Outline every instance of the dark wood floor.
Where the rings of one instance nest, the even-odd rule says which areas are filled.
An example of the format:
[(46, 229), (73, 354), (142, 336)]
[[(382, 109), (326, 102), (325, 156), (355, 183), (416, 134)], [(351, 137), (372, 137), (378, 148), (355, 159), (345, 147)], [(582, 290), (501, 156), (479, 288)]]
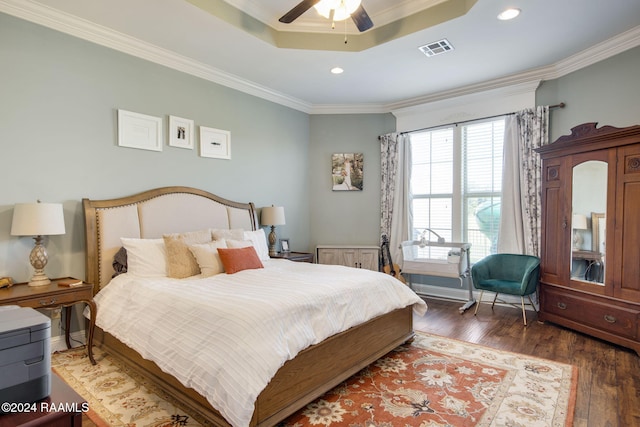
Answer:
[(430, 310), (421, 318), (414, 315), (414, 329), (505, 350), (575, 365), (579, 370), (578, 385), (574, 423), (574, 427), (625, 427), (640, 426), (640, 357), (633, 351), (548, 323), (537, 322), (537, 314), (527, 311), (528, 326), (524, 327), (520, 310), (510, 307), (495, 307), (493, 313), (489, 304), (481, 304), (477, 317), (473, 313), (474, 307), (461, 316), (458, 310), (462, 303), (445, 301), (425, 297)]

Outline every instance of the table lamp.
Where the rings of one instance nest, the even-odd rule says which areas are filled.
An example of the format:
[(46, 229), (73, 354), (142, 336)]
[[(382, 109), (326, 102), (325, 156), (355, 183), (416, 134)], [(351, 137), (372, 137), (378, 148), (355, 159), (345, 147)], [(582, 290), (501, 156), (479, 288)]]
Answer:
[(44, 268), (48, 261), (48, 254), (42, 242), (44, 236), (65, 234), (65, 228), (62, 204), (48, 203), (28, 203), (16, 204), (14, 208), (11, 232), (12, 236), (33, 236), (35, 242), (35, 246), (31, 252), (29, 259), (35, 271), (33, 276), (27, 285), (31, 286), (38, 286), (47, 285), (51, 283), (50, 279), (44, 274)]
[(261, 224), (271, 226), (271, 230), (268, 236), (269, 246), (269, 255), (272, 256), (277, 254), (276, 245), (276, 240), (275, 225), (285, 225), (285, 215), (283, 207), (277, 207), (273, 206), (262, 208), (261, 217)]

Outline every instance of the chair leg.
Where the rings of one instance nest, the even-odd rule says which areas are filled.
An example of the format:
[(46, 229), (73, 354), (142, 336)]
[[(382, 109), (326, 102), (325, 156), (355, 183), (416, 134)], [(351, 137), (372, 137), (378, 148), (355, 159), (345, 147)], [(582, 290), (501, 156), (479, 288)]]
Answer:
[(476, 303), (476, 307), (474, 312), (474, 316), (477, 315), (478, 310), (481, 303), (483, 294), (483, 290), (481, 290), (480, 296), (477, 302)]
[(529, 295), (528, 296), (529, 300), (531, 304), (534, 309), (535, 312), (538, 313), (538, 310), (533, 302), (531, 298), (531, 294)]
[(527, 326), (527, 321), (525, 307), (524, 298), (525, 297), (521, 296), (521, 302), (523, 318), (524, 322), (524, 326)]
[(497, 291), (494, 296), (494, 297), (491, 308), (492, 310), (493, 311), (495, 303), (497, 299), (498, 295)]

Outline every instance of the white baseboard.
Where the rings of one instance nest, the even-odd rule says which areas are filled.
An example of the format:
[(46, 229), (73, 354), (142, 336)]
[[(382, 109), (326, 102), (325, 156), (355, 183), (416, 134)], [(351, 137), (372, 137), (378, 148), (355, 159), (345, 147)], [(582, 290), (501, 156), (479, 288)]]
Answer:
[[(64, 335), (52, 336), (50, 340), (51, 353), (58, 351), (62, 351), (67, 350), (66, 342)], [(86, 344), (86, 339), (85, 330), (80, 330), (70, 334), (70, 340), (73, 347), (82, 345)]]
[[(469, 293), (468, 289), (462, 288), (454, 288), (432, 285), (415, 283), (411, 285), (413, 290), (419, 295), (422, 296), (448, 300), (463, 301), (467, 301), (469, 298)], [(496, 302), (496, 305), (509, 306), (515, 304), (519, 306), (521, 302), (519, 297), (510, 295), (500, 294), (499, 297), (503, 302)], [(482, 300), (490, 302), (493, 298), (494, 293), (486, 292)], [(530, 301), (525, 297), (525, 310), (534, 311), (534, 309), (530, 304), (526, 304)], [(480, 296), (480, 292), (474, 289), (473, 293), (473, 297), (477, 302)], [(537, 305), (537, 295), (532, 293), (532, 299)]]

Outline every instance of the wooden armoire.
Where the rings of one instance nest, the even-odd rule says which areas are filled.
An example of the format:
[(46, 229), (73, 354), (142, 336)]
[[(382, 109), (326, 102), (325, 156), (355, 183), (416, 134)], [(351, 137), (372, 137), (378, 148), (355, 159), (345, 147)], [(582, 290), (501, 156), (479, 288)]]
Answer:
[(540, 306), (539, 320), (555, 323), (632, 349), (640, 355), (640, 125), (622, 128), (608, 126), (598, 127), (596, 123), (586, 123), (573, 128), (570, 135), (562, 136), (555, 142), (537, 149), (542, 158), (542, 212)]

